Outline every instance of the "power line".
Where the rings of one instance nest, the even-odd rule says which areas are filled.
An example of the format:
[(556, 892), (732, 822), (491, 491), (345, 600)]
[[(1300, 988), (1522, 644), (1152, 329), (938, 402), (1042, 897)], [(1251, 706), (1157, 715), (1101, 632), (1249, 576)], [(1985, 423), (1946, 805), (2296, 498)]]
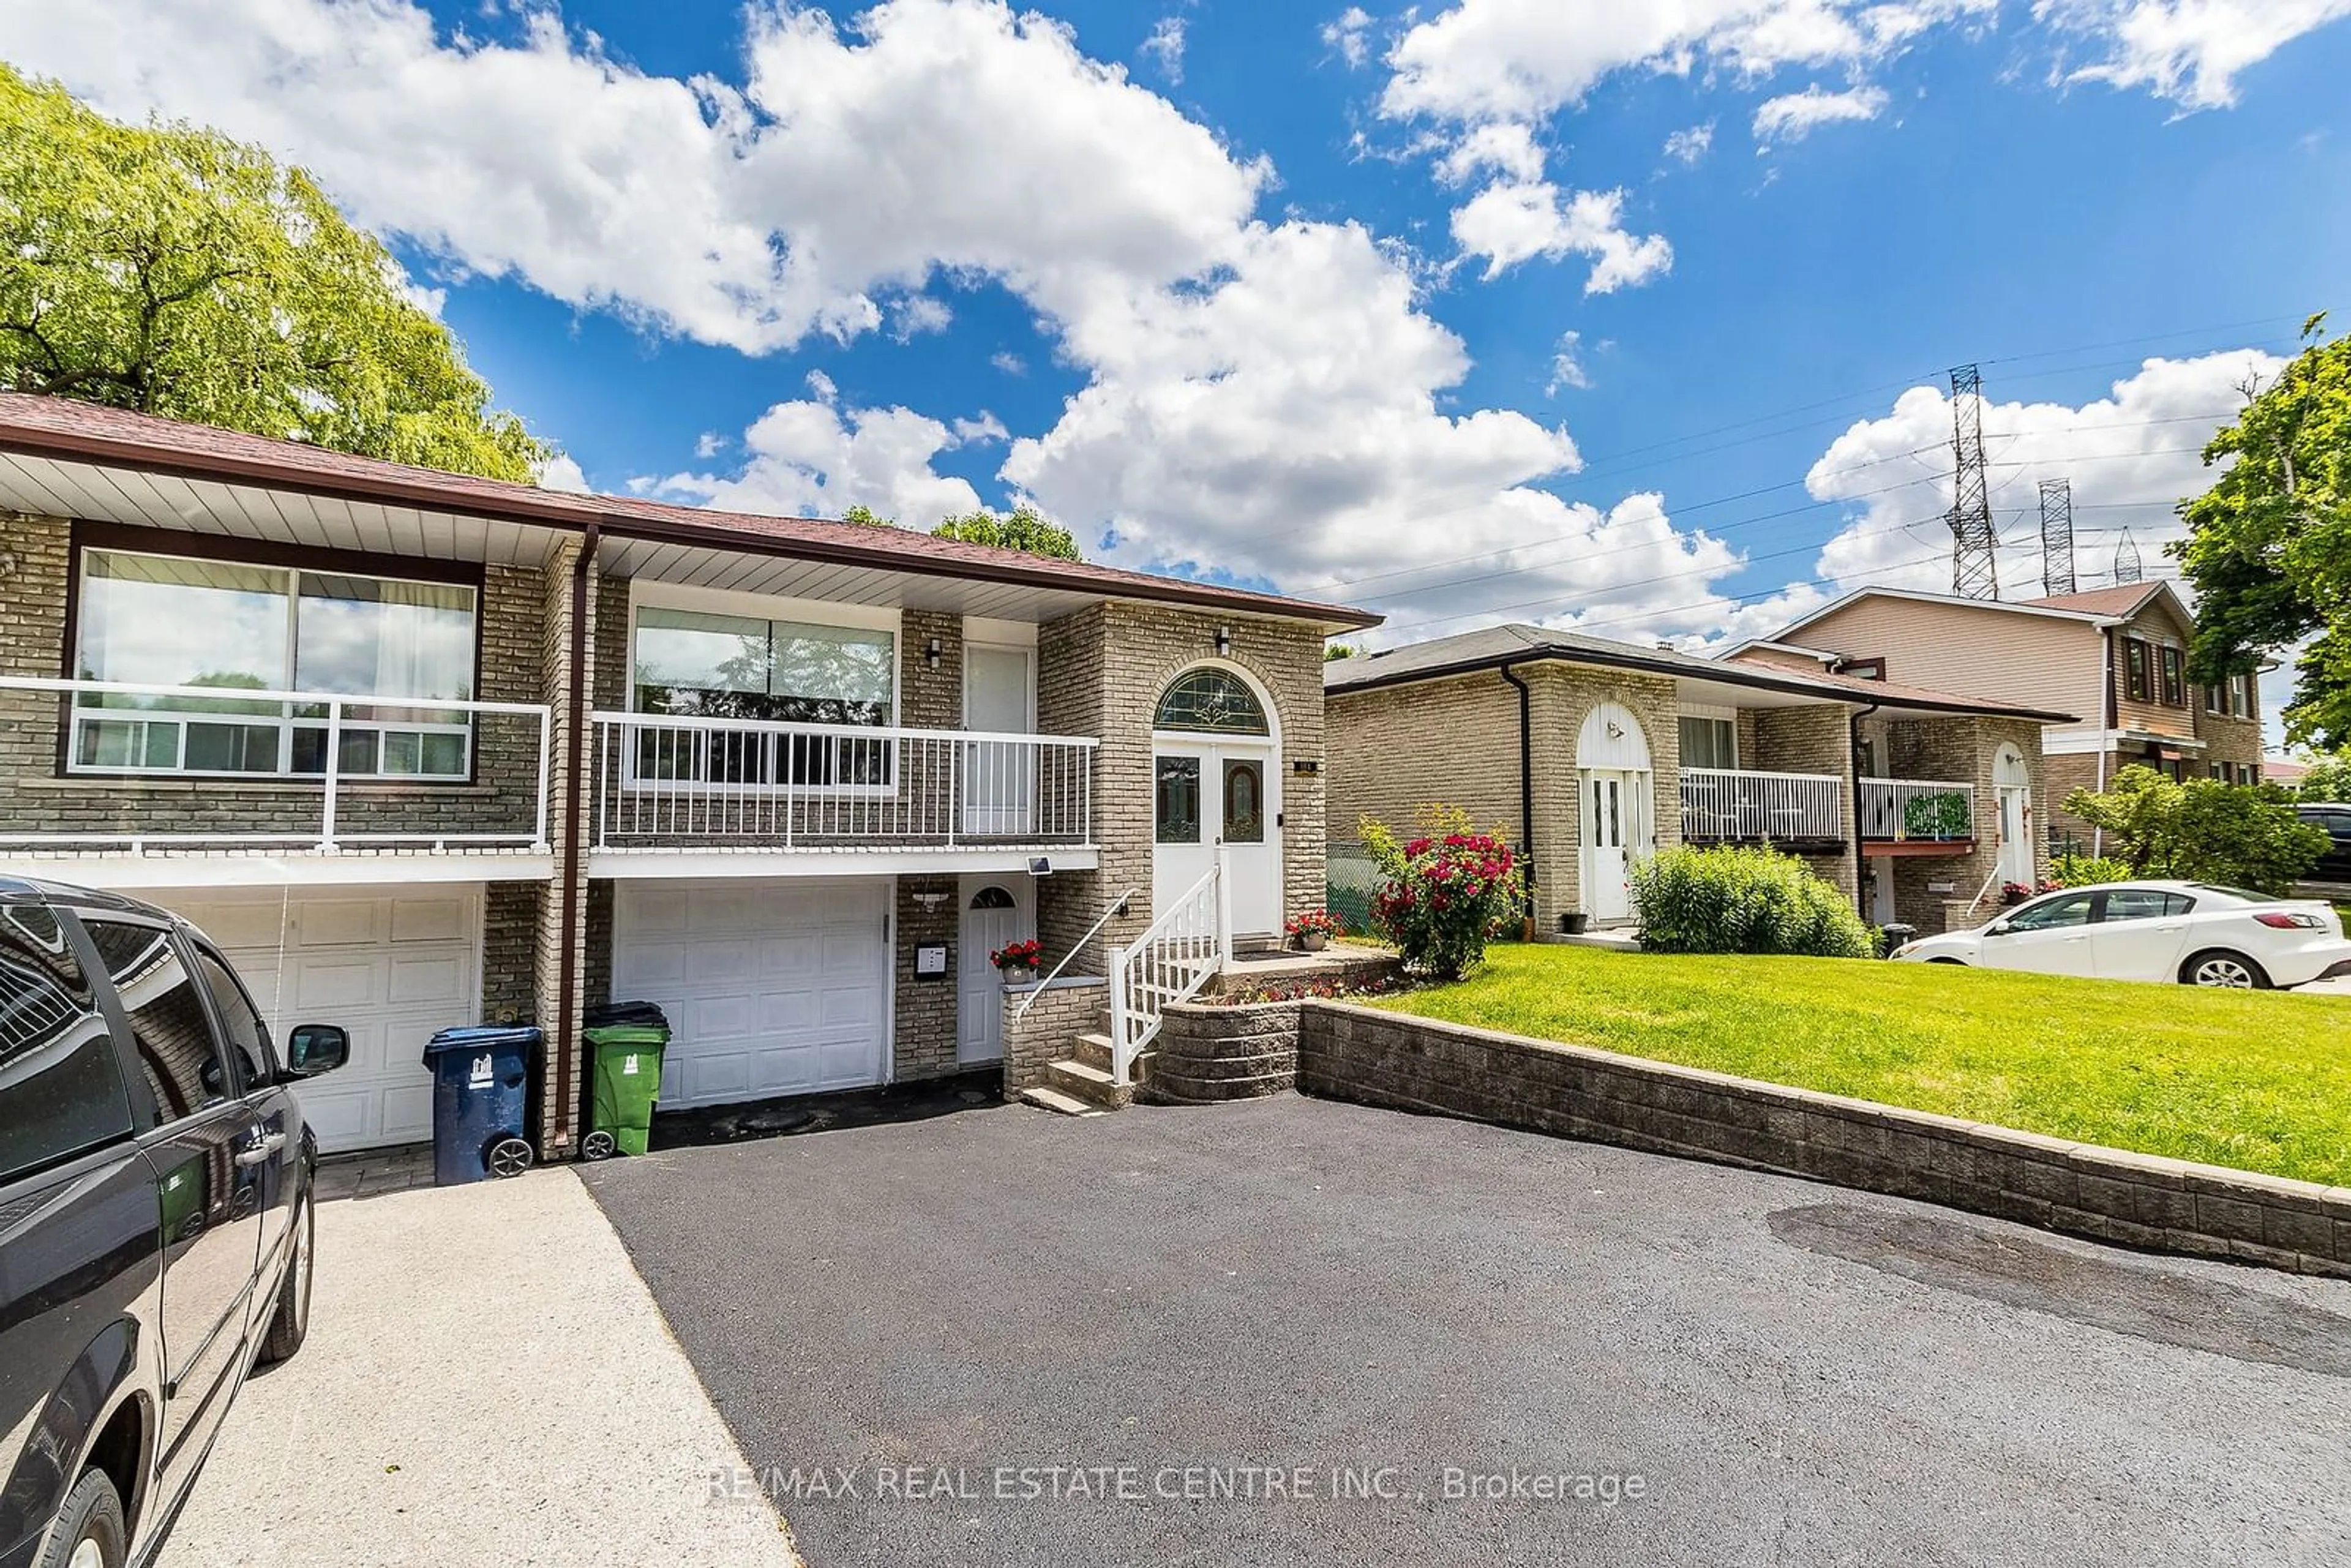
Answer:
[[(1513, 554), (1544, 544), (1565, 542), (1584, 537), (1589, 530), (1573, 529), (1522, 539), (1477, 552), (1355, 577), (1311, 579), (1295, 585), (1296, 592), (1323, 592)], [(1700, 510), (1811, 483), (1815, 478), (1839, 477), (1940, 449), (1937, 446), (1915, 448), (1847, 467), (1686, 505), (1677, 505), (1667, 508), (1670, 519), (1677, 522)], [(1824, 497), (1798, 506), (1713, 526), (1705, 530), (1716, 538), (1756, 524), (1799, 515), (1825, 507), (1841, 506), (1911, 487), (1920, 481), (1906, 481), (1876, 489)], [(2044, 466), (2050, 463), (2108, 460), (2118, 458), (2175, 455), (2203, 449), (2196, 447), (1991, 463), (1989, 467), (2024, 470)], [(2104, 425), (2071, 427), (2035, 434), (2058, 434), (2090, 429), (2111, 430), (2192, 422), (2214, 416), (2190, 415)], [(1452, 586), (1564, 562), (1532, 562), (1518, 564), (1502, 571), (1399, 591), (1399, 596), (1437, 587)], [(2142, 506), (2155, 503), (2106, 503), (2102, 506)], [(2002, 482), (2002, 488), (2021, 474)], [(1599, 551), (1594, 554), (1606, 555), (1615, 551)]]

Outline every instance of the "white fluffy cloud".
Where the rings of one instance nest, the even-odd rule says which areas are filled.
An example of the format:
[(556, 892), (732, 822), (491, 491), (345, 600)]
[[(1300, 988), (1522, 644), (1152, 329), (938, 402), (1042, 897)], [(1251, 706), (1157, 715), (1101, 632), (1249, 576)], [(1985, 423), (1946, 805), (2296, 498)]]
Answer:
[(990, 434), (989, 425), (966, 425), (965, 434), (904, 407), (841, 409), (829, 398), (777, 403), (750, 426), (741, 440), (746, 461), (733, 474), (679, 473), (647, 487), (665, 497), (729, 510), (791, 516), (837, 517), (853, 506), (863, 505), (878, 514), (924, 528), (947, 515), (967, 513), (979, 507), (979, 497), (967, 480), (937, 475), (931, 466), (940, 453)]
[(1066, 27), (987, 0), (893, 0), (859, 16), (862, 33), (843, 37), (820, 12), (749, 7), (743, 82), (660, 78), (613, 59), (549, 12), (532, 12), (518, 42), (441, 39), (429, 16), (405, 0), (218, 0), (203, 6), (152, 0), (0, 0), (11, 62), (57, 78), (110, 113), (186, 115), (292, 153), (319, 172), (358, 222), (408, 236), (467, 272), (518, 277), (566, 303), (622, 312), (660, 329), (756, 352), (794, 345), (815, 332), (847, 337), (881, 325), (882, 299), (960, 268), (1008, 279), (1056, 314), (1076, 310), (1111, 277), (1176, 278), (1207, 268), (1253, 208), (1269, 171), (1229, 155), (1207, 130), (1081, 53)]
[[(2214, 476), (2201, 465), (2200, 447), (2242, 402), (2237, 388), (2252, 375), (2273, 378), (2284, 361), (2260, 350), (2240, 350), (2176, 360), (2153, 359), (2112, 385), (2106, 396), (2080, 404), (1999, 401), (1996, 366), (1982, 409), (1991, 505), (2001, 542), (1996, 562), (2004, 597), (2030, 597), (2042, 591), (2038, 485), (2045, 477), (2069, 480), (2074, 510), (2075, 567), (2079, 587), (2095, 587), (2112, 580), (2116, 550), (2127, 528), (2149, 576), (2171, 572), (2161, 546), (2183, 535), (2174, 503), (2208, 486)], [(1928, 385), (1905, 392), (1886, 416), (1857, 423), (1832, 444), (1812, 469), (1807, 486), (1818, 499), (1852, 499), (1857, 510), (1821, 553), (1817, 574), (1841, 590), (1873, 581), (1949, 591), (1949, 530), (1942, 519), (1950, 504), (1952, 411), (1947, 391)]]
[(2142, 88), (2190, 110), (2229, 106), (2237, 100), (2236, 77), (2304, 34), (2351, 15), (2351, 0), (2034, 0), (2033, 16), (2055, 28), (2081, 36), (2095, 57), (2069, 72), (2074, 79), (2105, 81), (2117, 88)]
[(1715, 128), (1714, 122), (1708, 121), (1674, 131), (1669, 134), (1664, 144), (1663, 152), (1665, 156), (1691, 168), (1702, 162), (1711, 149)]
[(1647, 281), (1670, 268), (1674, 253), (1662, 235), (1635, 236), (1623, 226), (1624, 191), (1577, 192), (1566, 197), (1550, 182), (1520, 183), (1497, 182), (1452, 214), (1450, 230), (1463, 257), (1485, 259), (1484, 277), (1490, 278), (1537, 256), (1556, 259), (1573, 253), (1589, 257), (1593, 264), (1585, 284), (1586, 294), (1601, 294)]
[(1814, 83), (1800, 92), (1771, 98), (1757, 107), (1751, 126), (1757, 141), (1765, 145), (1799, 141), (1821, 125), (1843, 121), (1864, 121), (1876, 119), (1888, 100), (1884, 89), (1865, 85), (1834, 92)]
[(1180, 16), (1167, 16), (1157, 21), (1141, 47), (1142, 52), (1154, 59), (1162, 73), (1171, 84), (1180, 84), (1184, 77), (1184, 57), (1186, 42), (1186, 20)]
[(1571, 329), (1562, 334), (1555, 346), (1546, 396), (1555, 396), (1563, 388), (1588, 389), (1594, 383), (1584, 362), (1581, 332)]
[(1370, 31), (1374, 18), (1360, 5), (1350, 5), (1336, 18), (1321, 28), (1321, 38), (1325, 46), (1337, 53), (1352, 69), (1367, 64), (1370, 54)]
[(1392, 116), (1464, 123), (1502, 120), (1534, 122), (1582, 99), (1600, 80), (1619, 70), (1638, 69), (1685, 74), (1702, 68), (1752, 81), (1791, 66), (1815, 68), (1875, 62), (1929, 28), (1960, 16), (1991, 12), (1997, 0), (1687, 0), (1677, 5), (1625, 5), (1614, 0), (1460, 0), (1406, 33), (1388, 57), (1394, 73), (1383, 94), (1383, 109)]

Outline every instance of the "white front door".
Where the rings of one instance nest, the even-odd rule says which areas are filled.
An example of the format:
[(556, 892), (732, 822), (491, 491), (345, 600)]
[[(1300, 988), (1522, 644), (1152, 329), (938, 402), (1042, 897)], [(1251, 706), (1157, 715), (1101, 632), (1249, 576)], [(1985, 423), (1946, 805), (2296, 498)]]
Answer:
[(2000, 834), (1999, 870), (2001, 881), (2032, 886), (2034, 860), (2030, 835), (2027, 788), (2004, 785), (1996, 789)]
[(1025, 876), (965, 876), (959, 884), (962, 908), (956, 965), (958, 993), (957, 1061), (964, 1066), (1002, 1059), (1002, 976), (990, 960), (990, 954), (1033, 935), (1029, 895), (1030, 883)]
[(423, 1141), (432, 1137), (432, 1073), (422, 1063), (423, 1046), (441, 1029), (480, 1022), (481, 888), (430, 884), (394, 894), (361, 890), (256, 891), (235, 894), (162, 892), (150, 897), (190, 920), (214, 940), (244, 980), (282, 1052), (287, 1030), (300, 1023), (338, 1024), (350, 1035), (350, 1057), (345, 1068), (300, 1086), (297, 1095), (326, 1153)]
[(1594, 923), (1629, 920), (1633, 911), (1628, 878), (1630, 858), (1635, 847), (1646, 847), (1641, 782), (1646, 776), (1621, 770), (1588, 769), (1582, 771), (1582, 903)]
[(1892, 857), (1871, 857), (1867, 863), (1871, 882), (1873, 920), (1881, 926), (1893, 923), (1897, 919), (1895, 881), (1895, 865)]
[(1154, 915), (1163, 913), (1215, 865), (1219, 849), (1225, 852), (1236, 936), (1277, 936), (1282, 928), (1281, 852), (1278, 775), (1270, 745), (1261, 742), (1161, 740), (1156, 747), (1154, 774), (1155, 808)]
[(673, 1108), (870, 1085), (885, 1080), (891, 1034), (889, 946), (885, 934), (893, 885), (886, 878), (848, 882), (731, 878), (703, 881), (653, 879), (620, 881), (615, 894), (612, 989), (614, 1000), (651, 1000), (661, 1006), (673, 1028), (659, 1100)]
[[(986, 740), (966, 743), (958, 767), (963, 781), (963, 831), (969, 836), (1025, 837), (1033, 831), (1036, 763), (1033, 745), (1017, 741)], [(1027, 735), (1032, 732), (1032, 652), (1027, 649), (973, 643), (966, 647), (965, 730), (997, 735)]]

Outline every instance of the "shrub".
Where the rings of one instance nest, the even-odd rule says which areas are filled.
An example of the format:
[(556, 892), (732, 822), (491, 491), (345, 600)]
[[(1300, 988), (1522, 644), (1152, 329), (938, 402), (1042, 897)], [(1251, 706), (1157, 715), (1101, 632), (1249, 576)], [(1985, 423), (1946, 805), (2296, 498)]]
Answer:
[(1367, 818), (1361, 826), (1364, 843), (1387, 875), (1371, 911), (1375, 927), (1395, 943), (1407, 969), (1437, 980), (1458, 980), (1481, 963), (1487, 943), (1523, 909), (1523, 877), (1512, 849), (1497, 835), (1470, 831), (1466, 813), (1438, 804), (1423, 808), (1416, 819), (1424, 832), (1401, 843), (1386, 825)]
[(2132, 880), (2132, 870), (2126, 862), (2111, 857), (2068, 852), (2056, 856), (2052, 863), (2052, 880), (2061, 887), (2074, 888)]
[(2300, 822), (2286, 792), (2273, 786), (2236, 786), (2211, 779), (2173, 781), (2145, 765), (2122, 768), (2103, 793), (2078, 789), (2066, 798), (2064, 809), (2105, 831), (2135, 876), (2217, 882), (2282, 894), (2308, 872), (2328, 847), (2325, 831)]
[(1875, 936), (1836, 887), (1813, 874), (1801, 860), (1766, 848), (1726, 846), (1703, 849), (1676, 847), (1635, 864), (1632, 886), (1643, 925), (1643, 946), (1648, 951), (1687, 954), (1782, 954), (1868, 958), (1877, 952)]

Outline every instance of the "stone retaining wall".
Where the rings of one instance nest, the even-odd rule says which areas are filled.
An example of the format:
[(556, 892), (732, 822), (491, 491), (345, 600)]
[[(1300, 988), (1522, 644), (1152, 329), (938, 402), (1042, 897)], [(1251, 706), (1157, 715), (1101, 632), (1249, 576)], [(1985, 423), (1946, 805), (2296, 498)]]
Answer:
[(1679, 1156), (1702, 1158), (1919, 1199), (2108, 1241), (2193, 1255), (2250, 1261), (2308, 1273), (2351, 1277), (2351, 1190), (2114, 1150), (1696, 1070), (1319, 999), (1301, 1004), (1296, 1079), (1301, 1092), (1389, 1108), (1458, 1116)]
[(1301, 1002), (1290, 1001), (1235, 1006), (1191, 1003), (1174, 1004), (1165, 1009), (1142, 1098), (1160, 1103), (1201, 1104), (1263, 1097), (1296, 1087)]
[(1071, 1056), (1078, 1033), (1106, 1028), (1102, 1016), (1109, 1000), (1108, 980), (1099, 977), (1065, 977), (1043, 985), (1024, 1016), (1020, 1016), (1024, 1002), (1041, 987), (1038, 982), (1006, 987), (1002, 992), (1004, 1092), (1008, 1099), (1016, 1097), (1020, 1090), (1045, 1082), (1047, 1064)]

